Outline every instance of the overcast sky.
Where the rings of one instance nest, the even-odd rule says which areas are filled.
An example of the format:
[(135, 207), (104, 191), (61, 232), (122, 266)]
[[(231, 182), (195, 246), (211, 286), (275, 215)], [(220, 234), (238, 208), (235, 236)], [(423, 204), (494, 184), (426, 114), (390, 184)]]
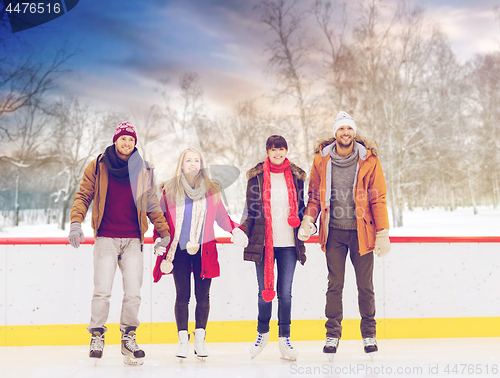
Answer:
[[(34, 52), (48, 54), (51, 49), (64, 43), (79, 52), (71, 60), (72, 75), (65, 78), (62, 88), (65, 92), (103, 106), (123, 109), (146, 108), (155, 102), (160, 102), (159, 95), (153, 91), (158, 78), (171, 77), (175, 83), (180, 75), (187, 72), (199, 73), (205, 93), (205, 101), (213, 110), (229, 110), (238, 102), (261, 94), (270, 88), (271, 79), (264, 74), (266, 64), (265, 43), (265, 27), (258, 23), (258, 14), (254, 8), (259, 0), (153, 0), (141, 2), (118, 0), (83, 0), (66, 15), (44, 25), (18, 33), (13, 38), (19, 35), (30, 43)], [(428, 15), (438, 22), (449, 39), (456, 54), (462, 60), (470, 59), (475, 54), (498, 50), (500, 26), (495, 18), (494, 7), (500, 2), (491, 0), (428, 0), (408, 3), (424, 5)], [(314, 0), (303, 0), (304, 5), (312, 4)]]

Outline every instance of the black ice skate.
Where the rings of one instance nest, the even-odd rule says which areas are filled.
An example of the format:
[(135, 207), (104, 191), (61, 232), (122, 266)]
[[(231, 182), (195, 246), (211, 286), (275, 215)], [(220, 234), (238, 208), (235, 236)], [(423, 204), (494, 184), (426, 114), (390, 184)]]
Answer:
[(145, 356), (145, 352), (139, 348), (136, 342), (136, 335), (135, 333), (136, 327), (131, 326), (126, 328), (126, 330), (122, 330), (121, 347), (121, 352), (124, 357), (124, 363), (131, 365), (143, 365), (143, 359)]
[(363, 339), (364, 347), (364, 351), (369, 354), (373, 362), (374, 353), (373, 355), (373, 353), (378, 351), (378, 348), (375, 337), (368, 337)]
[(103, 354), (104, 344), (104, 332), (105, 332), (104, 328), (95, 328), (91, 329), (91, 339), (89, 357), (92, 358), (100, 359), (101, 358)]
[(334, 355), (337, 351), (338, 346), (339, 342), (339, 338), (336, 338), (328, 337), (327, 336), (325, 345), (323, 349), (323, 353), (327, 354), (329, 360), (331, 363), (334, 359)]

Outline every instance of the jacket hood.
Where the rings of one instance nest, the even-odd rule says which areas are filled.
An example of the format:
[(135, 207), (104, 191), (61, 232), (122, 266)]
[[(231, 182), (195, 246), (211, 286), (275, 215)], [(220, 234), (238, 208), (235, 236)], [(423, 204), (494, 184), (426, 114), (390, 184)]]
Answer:
[[(292, 174), (302, 181), (305, 181), (307, 176), (306, 172), (299, 167), (294, 164), (290, 162), (290, 167)], [(262, 173), (263, 173), (263, 166), (264, 162), (259, 162), (255, 167), (248, 170), (246, 174), (247, 178), (247, 180), (249, 180), (258, 175)]]
[[(376, 141), (367, 137), (357, 134), (354, 139), (357, 142), (363, 146), (368, 150), (370, 150), (373, 155), (378, 156), (379, 152), (379, 147)], [(315, 153), (316, 154), (323, 150), (326, 146), (330, 145), (336, 140), (334, 136), (331, 138), (326, 140), (320, 141), (314, 151)]]

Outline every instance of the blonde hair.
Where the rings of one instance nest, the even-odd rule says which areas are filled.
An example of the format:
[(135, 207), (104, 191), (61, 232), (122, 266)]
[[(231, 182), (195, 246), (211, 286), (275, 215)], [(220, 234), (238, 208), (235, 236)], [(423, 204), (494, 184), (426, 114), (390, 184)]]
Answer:
[(196, 153), (200, 159), (200, 169), (195, 178), (195, 188), (198, 188), (203, 180), (208, 195), (209, 190), (214, 198), (214, 204), (217, 203), (220, 196), (218, 194), (221, 190), (220, 185), (209, 178), (206, 169), (203, 157), (200, 152), (193, 148), (187, 148), (181, 152), (177, 164), (174, 176), (167, 183), (162, 185), (165, 188), (166, 192), (176, 197), (181, 196), (185, 196), (184, 188), (181, 182), (181, 175), (183, 175), (182, 167), (185, 156), (188, 152)]

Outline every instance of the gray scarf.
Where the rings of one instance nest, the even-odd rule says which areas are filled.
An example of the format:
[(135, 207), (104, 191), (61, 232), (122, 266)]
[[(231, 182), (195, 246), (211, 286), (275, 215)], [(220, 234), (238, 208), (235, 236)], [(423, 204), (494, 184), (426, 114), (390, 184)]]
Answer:
[(356, 142), (353, 142), (353, 150), (351, 154), (349, 156), (345, 157), (341, 157), (337, 154), (336, 149), (336, 141), (333, 141), (334, 145), (330, 154), (331, 156), (331, 160), (333, 164), (339, 167), (347, 167), (352, 165), (354, 161), (356, 161), (359, 157), (359, 150), (358, 146)]

